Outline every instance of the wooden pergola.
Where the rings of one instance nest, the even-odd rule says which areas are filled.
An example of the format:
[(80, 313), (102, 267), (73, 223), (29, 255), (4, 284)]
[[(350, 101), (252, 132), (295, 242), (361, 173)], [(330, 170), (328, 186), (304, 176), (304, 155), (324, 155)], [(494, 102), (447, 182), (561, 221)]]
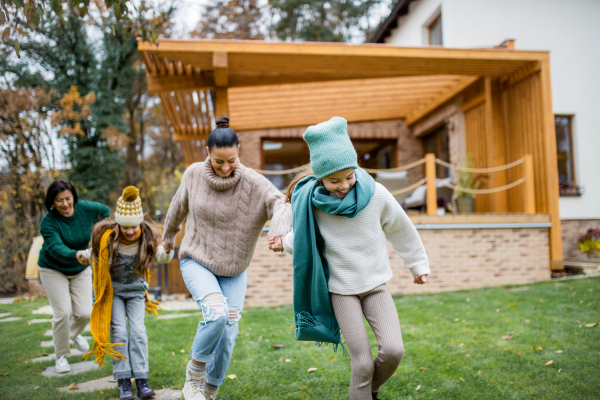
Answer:
[[(174, 139), (180, 142), (187, 163), (203, 160), (203, 146), (216, 116), (229, 115), (232, 127), (237, 131), (304, 126), (321, 122), (337, 115), (353, 122), (405, 118), (409, 127), (461, 95), (466, 128), (465, 132), (467, 149), (475, 157), (475, 167), (502, 166), (531, 153), (533, 159), (535, 182), (535, 207), (538, 214), (549, 214), (551, 218), (550, 239), (552, 269), (563, 269), (554, 118), (551, 99), (549, 52), (539, 51), (519, 51), (504, 48), (482, 49), (404, 48), (380, 44), (301, 43), (224, 40), (161, 40), (157, 45), (138, 41), (138, 49), (146, 65), (149, 92), (159, 95), (174, 130)], [(523, 189), (518, 187), (486, 199), (487, 212), (520, 212), (525, 201)], [(489, 183), (492, 188), (514, 180), (511, 171), (495, 174)]]

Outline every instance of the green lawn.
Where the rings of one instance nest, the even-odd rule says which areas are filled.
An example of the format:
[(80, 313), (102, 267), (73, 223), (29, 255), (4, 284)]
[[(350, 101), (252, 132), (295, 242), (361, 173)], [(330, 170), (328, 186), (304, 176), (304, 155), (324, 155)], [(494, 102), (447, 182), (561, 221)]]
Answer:
[[(600, 322), (600, 277), (533, 284), (522, 286), (394, 297), (400, 317), (406, 352), (398, 371), (382, 389), (380, 397), (386, 399), (600, 399), (600, 326), (589, 327), (585, 325)], [(292, 306), (247, 309), (241, 321), (240, 335), (228, 373), (236, 376), (234, 380), (227, 379), (220, 392), (219, 399), (346, 399), (350, 374), (349, 359), (327, 347), (318, 348), (311, 343), (296, 342), (291, 328)], [(107, 357), (107, 366), (101, 370), (72, 377), (46, 378), (36, 374), (54, 363), (34, 364), (25, 361), (42, 355), (41, 341), (49, 339), (42, 334), (51, 327), (49, 323), (27, 325), (27, 320), (34, 318), (30, 311), (47, 303), (45, 299), (0, 306), (0, 311), (23, 317), (20, 321), (0, 323), (0, 373), (9, 375), (0, 376), (0, 399), (111, 399), (117, 396), (117, 390), (76, 395), (57, 392), (54, 388), (110, 375), (113, 367)], [(184, 382), (184, 370), (198, 321), (193, 318), (162, 320), (146, 316), (150, 347), (150, 381), (156, 390), (162, 387), (181, 388)], [(505, 340), (500, 337), (514, 332), (513, 340)], [(283, 348), (272, 348), (275, 343), (285, 344)], [(371, 333), (374, 353), (377, 345)], [(306, 372), (311, 367), (318, 368), (315, 372)], [(72, 357), (70, 363), (77, 362), (79, 357)], [(535, 352), (534, 346), (542, 347)]]

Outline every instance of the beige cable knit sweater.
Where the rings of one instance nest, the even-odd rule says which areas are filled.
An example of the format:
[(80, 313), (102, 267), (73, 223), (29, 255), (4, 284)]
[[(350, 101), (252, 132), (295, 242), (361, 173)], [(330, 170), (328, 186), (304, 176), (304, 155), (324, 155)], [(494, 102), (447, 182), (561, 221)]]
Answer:
[(290, 228), (292, 214), (290, 205), (285, 203), (283, 194), (263, 176), (239, 164), (228, 178), (217, 176), (208, 159), (204, 162), (195, 163), (186, 169), (179, 188), (172, 200), (165, 220), (163, 240), (172, 245), (182, 222), (187, 218), (185, 234), (179, 252), (179, 259), (191, 258), (207, 268), (216, 275), (227, 276), (236, 276), (246, 270), (252, 258), (259, 237), (266, 222), (271, 219), (269, 234), (276, 237), (286, 235)]

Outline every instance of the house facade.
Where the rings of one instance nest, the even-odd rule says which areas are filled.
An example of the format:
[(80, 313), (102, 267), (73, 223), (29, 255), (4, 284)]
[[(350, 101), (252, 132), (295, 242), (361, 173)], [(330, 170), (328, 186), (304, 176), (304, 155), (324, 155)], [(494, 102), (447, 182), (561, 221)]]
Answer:
[(566, 259), (585, 257), (577, 248), (577, 238), (589, 228), (600, 228), (600, 181), (597, 177), (600, 161), (597, 155), (600, 144), (597, 119), (599, 106), (600, 78), (595, 67), (600, 64), (600, 55), (596, 42), (600, 35), (600, 2), (592, 0), (574, 0), (569, 2), (558, 0), (399, 0), (389, 16), (370, 41), (398, 46), (419, 47), (440, 46), (450, 48), (488, 48), (502, 43), (502, 47), (515, 47), (521, 50), (545, 50), (550, 52), (553, 112), (555, 116), (557, 157), (560, 186), (559, 206), (562, 229), (564, 255)]

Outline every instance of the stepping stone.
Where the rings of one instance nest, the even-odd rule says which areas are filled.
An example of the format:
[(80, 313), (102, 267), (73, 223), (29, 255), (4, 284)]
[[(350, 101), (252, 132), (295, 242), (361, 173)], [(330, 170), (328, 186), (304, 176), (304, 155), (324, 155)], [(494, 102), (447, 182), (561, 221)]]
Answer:
[(32, 311), (33, 314), (42, 314), (53, 315), (53, 311), (50, 305), (46, 305)]
[(44, 336), (51, 336), (51, 337), (53, 336), (53, 332), (51, 328), (50, 330), (47, 330), (44, 334)]
[[(44, 341), (41, 342), (41, 347), (54, 347), (54, 345), (53, 338), (52, 340), (48, 340)], [(88, 336), (83, 336), (84, 339), (88, 340), (88, 341), (93, 339), (92, 337)]]
[(0, 304), (9, 304), (13, 303), (16, 298), (15, 297), (11, 297), (9, 298), (0, 298)]
[(0, 318), (3, 318), (13, 314), (9, 313), (0, 313)]
[[(154, 389), (155, 391), (155, 396), (150, 398), (152, 400), (176, 400), (183, 399), (181, 390), (168, 389), (164, 389), (158, 390)], [(133, 387), (135, 387), (135, 383), (133, 383)], [(114, 399), (117, 400), (119, 399)]]
[(174, 319), (187, 317), (196, 316), (200, 316), (203, 314), (201, 313), (182, 313), (180, 314), (174, 314), (160, 315), (160, 318), (158, 319)]
[(117, 388), (117, 383), (112, 376), (102, 378), (91, 381), (81, 383), (77, 383), (80, 389), (76, 390), (69, 390), (68, 386), (64, 387), (58, 388), (59, 391), (64, 392), (73, 393), (77, 393), (90, 392), (96, 390), (101, 390), (112, 389)]
[(47, 367), (40, 375), (47, 377), (55, 377), (62, 376), (75, 375), (81, 373), (95, 370), (99, 368), (98, 364), (95, 364), (94, 361), (85, 361), (83, 362), (70, 364), (71, 371), (66, 373), (62, 373), (60, 374), (56, 372), (55, 366)]
[(0, 319), (0, 322), (5, 322), (19, 320), (22, 318), (20, 317), (8, 317), (10, 318), (6, 318)]
[(34, 319), (29, 321), (29, 324), (37, 323), (41, 323), (52, 322), (52, 319)]
[[(36, 358), (31, 360), (32, 363), (37, 363), (55, 360), (56, 358), (56, 354), (54, 353), (47, 356), (44, 356)], [(77, 356), (82, 356), (86, 353), (83, 353), (76, 349), (71, 349), (71, 355), (72, 357)]]
[(190, 310), (198, 310), (199, 308), (198, 304), (193, 300), (186, 300), (182, 301), (165, 301), (160, 304), (161, 308), (166, 311)]

